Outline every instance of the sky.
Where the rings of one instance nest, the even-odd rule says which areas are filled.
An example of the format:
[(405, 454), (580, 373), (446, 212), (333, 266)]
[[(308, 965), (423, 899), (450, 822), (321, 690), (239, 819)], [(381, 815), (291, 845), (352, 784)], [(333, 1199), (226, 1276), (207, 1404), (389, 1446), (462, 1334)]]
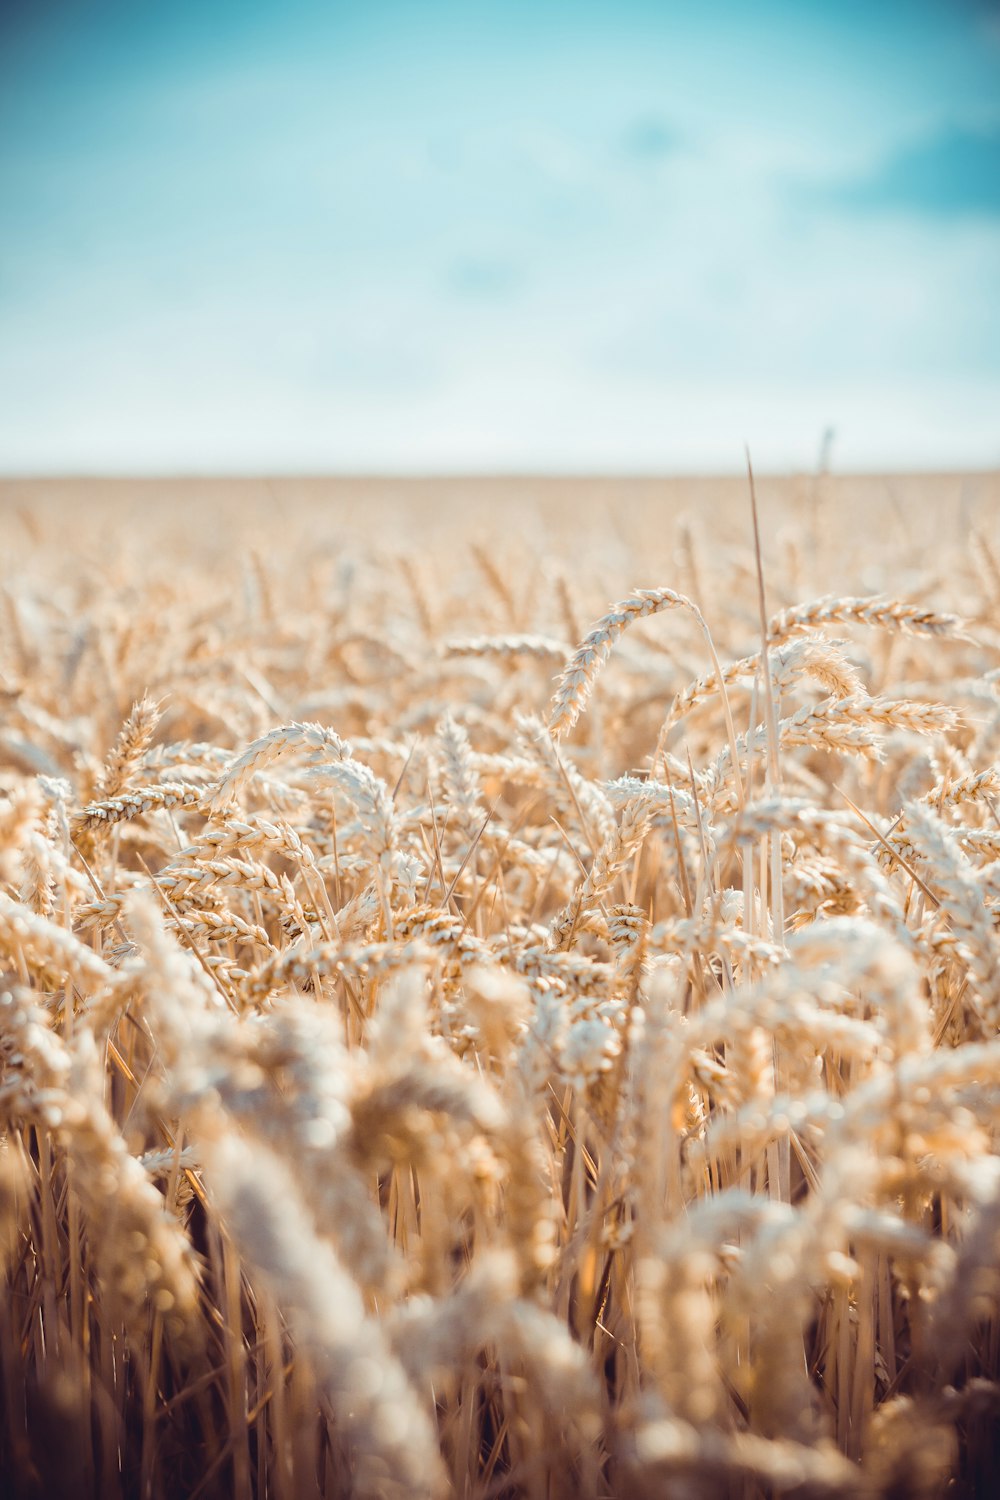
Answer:
[(761, 470), (814, 469), (828, 428), (834, 469), (980, 468), (1000, 465), (1000, 3), (977, 0), (703, 0), (406, 0), (220, 0), (8, 2), (0, 10), (0, 473), (734, 472), (747, 444)]

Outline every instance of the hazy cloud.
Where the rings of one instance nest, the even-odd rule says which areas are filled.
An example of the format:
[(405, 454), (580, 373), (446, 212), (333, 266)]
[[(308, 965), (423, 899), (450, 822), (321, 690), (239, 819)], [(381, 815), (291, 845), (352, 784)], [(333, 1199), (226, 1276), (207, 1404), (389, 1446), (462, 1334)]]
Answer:
[(448, 284), (453, 291), (470, 298), (491, 302), (507, 301), (517, 292), (522, 280), (521, 269), (512, 261), (500, 256), (469, 256), (462, 257), (453, 262), (448, 271)]
[(669, 122), (657, 116), (644, 116), (633, 121), (623, 135), (622, 146), (626, 155), (635, 161), (645, 164), (654, 164), (673, 154), (681, 144), (681, 135)]
[(955, 126), (902, 148), (869, 177), (837, 189), (835, 196), (839, 205), (873, 211), (902, 209), (928, 216), (1000, 215), (1000, 121), (979, 129)]

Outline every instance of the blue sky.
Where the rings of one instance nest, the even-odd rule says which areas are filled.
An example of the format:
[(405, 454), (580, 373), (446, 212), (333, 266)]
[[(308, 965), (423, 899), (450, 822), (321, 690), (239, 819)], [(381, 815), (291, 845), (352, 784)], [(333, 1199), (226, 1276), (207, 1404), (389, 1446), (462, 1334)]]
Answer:
[(971, 0), (729, 4), (439, 1), (132, 3), (6, 4), (0, 28), (0, 472), (733, 470), (747, 440), (761, 468), (810, 467), (830, 425), (836, 467), (970, 467), (1000, 464), (1000, 7)]

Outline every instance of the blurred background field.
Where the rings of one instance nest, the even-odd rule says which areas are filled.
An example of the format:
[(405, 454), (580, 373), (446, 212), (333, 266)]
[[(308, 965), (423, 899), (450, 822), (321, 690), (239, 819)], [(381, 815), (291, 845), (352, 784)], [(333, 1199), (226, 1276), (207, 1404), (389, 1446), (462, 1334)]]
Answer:
[[(526, 550), (541, 562), (559, 559), (576, 571), (589, 567), (600, 609), (609, 590), (672, 582), (686, 565), (677, 537), (687, 535), (702, 546), (747, 543), (752, 532), (747, 476), (567, 476), (283, 477), (0, 478), (0, 508), (9, 560), (29, 576), (72, 571), (78, 560), (128, 556), (139, 574), (173, 566), (178, 556), (215, 557), (231, 583), (255, 546), (265, 546), (267, 555), (300, 551), (303, 563), (334, 556), (346, 537), (353, 553), (386, 558), (413, 550), (433, 564), (446, 554), (453, 569), (468, 565), (460, 549), (473, 542), (493, 544), (498, 565)], [(761, 476), (756, 478), (767, 557), (793, 547), (809, 570), (809, 585), (819, 592), (863, 591), (904, 583), (908, 571), (926, 588), (932, 548), (974, 549), (977, 535), (996, 545), (1000, 505), (1000, 472)]]

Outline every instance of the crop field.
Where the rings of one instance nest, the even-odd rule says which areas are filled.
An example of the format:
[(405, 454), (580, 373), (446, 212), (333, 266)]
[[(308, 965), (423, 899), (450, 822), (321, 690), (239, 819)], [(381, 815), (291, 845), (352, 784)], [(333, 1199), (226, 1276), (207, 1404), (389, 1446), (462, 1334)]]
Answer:
[(747, 480), (79, 482), (0, 485), (0, 1493), (21, 1499), (526, 1500), (976, 1496), (1000, 1482), (1000, 476), (965, 476), (757, 480), (758, 547)]

